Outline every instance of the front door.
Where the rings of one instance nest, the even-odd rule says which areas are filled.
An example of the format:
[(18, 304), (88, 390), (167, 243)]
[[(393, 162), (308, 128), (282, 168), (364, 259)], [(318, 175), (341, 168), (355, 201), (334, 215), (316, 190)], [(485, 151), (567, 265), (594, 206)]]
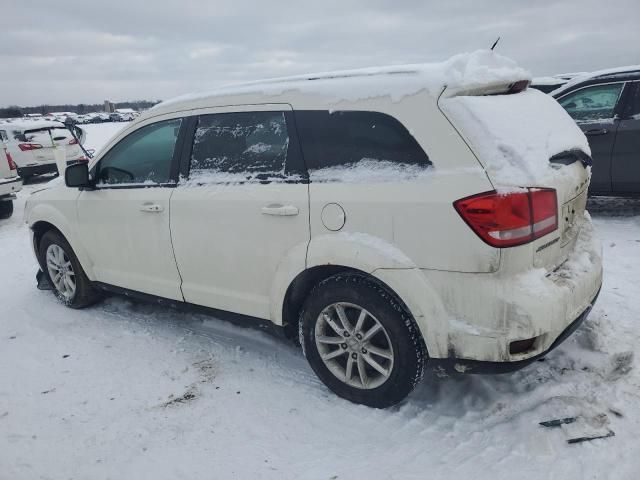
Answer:
[(149, 124), (138, 129), (121, 140), (99, 160), (94, 170), (96, 189), (82, 191), (77, 201), (78, 223), (81, 240), (90, 256), (97, 281), (120, 287), (181, 301), (180, 280), (171, 245), (169, 218), (170, 199), (174, 190), (176, 174), (173, 161), (175, 147), (181, 123), (181, 119), (172, 119)]
[(590, 191), (596, 193), (611, 193), (611, 171), (612, 153), (618, 126), (618, 122), (616, 118), (616, 108), (624, 86), (623, 82), (614, 83), (595, 85), (579, 89), (569, 93), (558, 100), (561, 104), (578, 124), (588, 138), (593, 160), (591, 185), (590, 183)]
[(275, 310), (283, 306), (270, 304), (270, 296), (277, 274), (281, 269), (303, 271), (309, 237), (308, 186), (288, 105), (256, 105), (229, 109), (218, 109), (193, 119), (192, 150), (185, 160), (187, 180), (182, 178), (171, 199), (171, 229), (174, 251), (183, 282), (182, 290), (186, 302), (265, 319), (273, 319)]

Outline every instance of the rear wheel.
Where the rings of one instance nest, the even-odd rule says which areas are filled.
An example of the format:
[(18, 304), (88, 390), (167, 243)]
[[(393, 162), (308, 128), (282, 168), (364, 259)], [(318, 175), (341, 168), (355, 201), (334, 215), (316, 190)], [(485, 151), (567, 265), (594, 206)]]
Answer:
[(64, 237), (55, 231), (48, 231), (43, 236), (40, 242), (39, 251), (40, 258), (45, 268), (45, 274), (50, 282), (57, 297), (67, 305), (73, 308), (83, 308), (94, 303), (100, 299), (100, 294), (92, 286), (73, 251)]
[(5, 201), (0, 200), (0, 219), (7, 219), (11, 217), (13, 213), (14, 208), (13, 203), (13, 201), (9, 200), (3, 200)]
[(357, 274), (338, 274), (323, 281), (314, 289), (305, 303), (300, 322), (300, 339), (310, 365), (322, 381), (336, 394), (353, 402), (379, 408), (391, 406), (401, 401), (411, 392), (422, 376), (425, 362), (425, 351), (415, 322), (404, 306), (385, 288), (366, 276)]

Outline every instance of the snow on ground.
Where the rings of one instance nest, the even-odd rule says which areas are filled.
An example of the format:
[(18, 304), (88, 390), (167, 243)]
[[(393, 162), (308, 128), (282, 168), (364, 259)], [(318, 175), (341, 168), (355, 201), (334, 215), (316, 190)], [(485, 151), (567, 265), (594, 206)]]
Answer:
[[(268, 478), (279, 479), (458, 479), (544, 478), (573, 479), (632, 479), (640, 470), (640, 374), (633, 353), (640, 337), (640, 254), (640, 201), (596, 200), (590, 210), (604, 242), (605, 284), (595, 309), (581, 329), (548, 357), (519, 372), (498, 376), (463, 376), (439, 379), (431, 373), (402, 406), (382, 411), (354, 405), (333, 395), (317, 380), (299, 350), (284, 340), (207, 317), (112, 297), (87, 310), (74, 311), (58, 303), (51, 293), (35, 289), (36, 264), (22, 218), (24, 200), (38, 185), (28, 185), (19, 195), (14, 216), (0, 225), (0, 479)], [(568, 446), (571, 425), (553, 430), (537, 426), (539, 421), (577, 415), (591, 417), (604, 412), (616, 437)]]

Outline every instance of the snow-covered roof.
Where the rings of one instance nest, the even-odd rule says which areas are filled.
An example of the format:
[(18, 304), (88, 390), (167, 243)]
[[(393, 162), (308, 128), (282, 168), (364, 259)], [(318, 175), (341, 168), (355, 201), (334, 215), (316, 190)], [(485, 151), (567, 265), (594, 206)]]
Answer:
[(558, 77), (552, 76), (551, 77), (547, 76), (548, 77), (534, 77), (532, 81), (532, 85), (558, 85), (566, 82), (567, 80)]
[(135, 110), (131, 108), (118, 108), (120, 109), (116, 109), (115, 112), (120, 113), (135, 113)]
[(550, 95), (555, 96), (576, 85), (585, 81), (597, 78), (612, 76), (619, 74), (638, 73), (640, 74), (640, 65), (633, 65), (631, 66), (626, 66), (600, 70), (573, 77), (572, 79), (557, 89), (550, 92)]
[(0, 128), (6, 129), (19, 130), (30, 130), (44, 128), (66, 128), (65, 125), (60, 122), (56, 121), (23, 121), (10, 121), (0, 122)]
[(200, 107), (207, 103), (215, 104), (216, 100), (226, 97), (245, 97), (249, 102), (265, 96), (272, 96), (274, 102), (286, 104), (295, 93), (316, 95), (319, 101), (325, 104), (336, 103), (343, 100), (350, 101), (367, 98), (389, 96), (394, 101), (424, 90), (435, 96), (447, 86), (447, 94), (495, 85), (503, 85), (522, 80), (530, 80), (531, 76), (529, 72), (520, 67), (512, 60), (487, 50), (479, 50), (475, 52), (456, 55), (445, 62), (377, 67), (300, 75), (270, 79), (220, 87), (209, 91), (185, 95), (160, 103), (151, 109), (149, 115), (156, 115), (160, 113)]

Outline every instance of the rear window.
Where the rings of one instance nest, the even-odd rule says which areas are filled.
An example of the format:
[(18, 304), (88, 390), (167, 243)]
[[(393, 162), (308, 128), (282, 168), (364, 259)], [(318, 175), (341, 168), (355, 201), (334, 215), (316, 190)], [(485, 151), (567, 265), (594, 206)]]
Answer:
[(56, 127), (54, 128), (49, 128), (19, 131), (14, 131), (13, 135), (15, 139), (21, 142), (26, 142), (42, 144), (44, 146), (52, 146), (52, 141), (57, 144), (65, 141), (69, 141), (73, 139), (73, 137), (67, 128), (60, 127)]
[(527, 186), (543, 184), (547, 178), (557, 177), (561, 173), (551, 167), (550, 159), (559, 153), (573, 151), (579, 151), (589, 155), (590, 151), (586, 138), (575, 122), (552, 97), (533, 89), (529, 89), (523, 92), (511, 95), (479, 96), (463, 96), (444, 99), (440, 102), (443, 111), (473, 149), (479, 160), (486, 168), (494, 185), (517, 186)]
[(343, 180), (351, 174), (354, 179), (362, 174), (374, 172), (381, 179), (398, 173), (412, 176), (431, 165), (428, 156), (407, 129), (396, 119), (384, 113), (367, 111), (296, 111), (295, 116), (305, 161), (312, 181), (320, 181)]

